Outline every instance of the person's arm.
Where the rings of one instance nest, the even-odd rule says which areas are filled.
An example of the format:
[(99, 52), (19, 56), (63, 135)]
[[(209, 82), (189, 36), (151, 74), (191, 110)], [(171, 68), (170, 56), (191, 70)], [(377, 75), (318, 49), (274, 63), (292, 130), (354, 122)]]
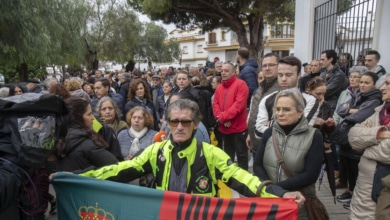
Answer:
[(327, 83), (327, 86), (325, 96), (325, 100), (327, 100), (338, 93), (339, 93), (340, 89), (343, 89), (344, 83), (346, 79), (345, 74), (337, 72), (336, 71), (334, 76), (333, 76), (331, 81)]
[[(246, 111), (247, 106), (246, 104), (248, 97), (249, 90), (247, 86), (244, 82), (240, 81), (241, 83), (236, 87), (237, 91), (231, 91), (235, 93), (230, 95), (231, 96), (235, 95), (234, 99), (233, 104), (229, 106), (228, 104), (224, 106), (225, 110), (218, 115), (220, 123), (228, 122), (229, 121), (237, 117), (237, 115), (242, 113), (245, 108)], [(232, 97), (231, 97), (227, 97), (225, 98), (232, 99)], [(227, 93), (223, 95), (227, 96)]]
[(258, 109), (258, 115), (257, 113), (255, 128), (258, 133), (263, 134), (268, 127), (269, 118), (268, 117), (268, 111), (266, 107), (266, 100), (274, 94), (275, 93), (271, 93), (271, 94), (264, 97), (260, 102)]
[(212, 104), (212, 109), (215, 120), (216, 118), (217, 123), (219, 123), (219, 117), (221, 113), (221, 104), (223, 103), (220, 103), (221, 95), (222, 88), (218, 88), (223, 85), (219, 85), (214, 94), (214, 100)]
[(361, 123), (362, 122), (369, 117), (374, 114), (375, 110), (375, 108), (381, 104), (379, 99), (374, 99), (376, 100), (365, 101), (367, 102), (362, 103), (357, 112), (349, 115), (345, 117), (346, 120), (357, 123)]
[(348, 138), (349, 142), (354, 150), (360, 151), (364, 151), (364, 156), (369, 159), (377, 161), (388, 164), (390, 164), (390, 138), (390, 132), (386, 126), (382, 126), (378, 125), (378, 115), (374, 114), (363, 122), (358, 124), (351, 128), (348, 134)]
[(244, 73), (245, 74), (240, 75), (240, 78), (245, 81), (249, 89), (249, 93), (251, 96), (256, 89), (257, 89), (258, 85), (257, 79), (257, 75), (252, 72), (252, 71), (256, 71), (255, 70), (249, 69), (249, 70)]
[(259, 190), (260, 197), (273, 197), (294, 198), (296, 202), (301, 206), (305, 200), (304, 196), (299, 192), (287, 192), (286, 190), (275, 184), (270, 184), (263, 187), (259, 189), (262, 183), (259, 178), (253, 175), (247, 171), (240, 168), (234, 163), (232, 163), (229, 157), (221, 148), (214, 147), (209, 150), (214, 152), (212, 152), (213, 157), (212, 161), (215, 167), (216, 171), (216, 178), (221, 180), (225, 183), (231, 188), (237, 191), (243, 195), (249, 197), (256, 197)]
[(271, 137), (272, 133), (272, 128), (268, 128), (265, 132), (261, 140), (260, 145), (257, 149), (253, 163), (253, 168), (254, 174), (262, 180), (262, 181), (270, 179), (263, 166), (263, 162), (265, 147), (268, 140)]
[(337, 106), (336, 110), (338, 115), (342, 118), (344, 119), (345, 117), (349, 115), (349, 113), (351, 100), (350, 98), (347, 102), (343, 103), (338, 106)]
[[(312, 126), (314, 125), (318, 115), (320, 107), (319, 102), (315, 97), (311, 95), (306, 93), (302, 93), (304, 100), (305, 98), (306, 103), (304, 111), (304, 114), (307, 119), (310, 126)], [(313, 111), (314, 113), (314, 114), (312, 113)]]
[(200, 122), (198, 126), (198, 130), (197, 128), (195, 135), (196, 139), (202, 142), (210, 143), (210, 138), (206, 128), (202, 122)]
[(79, 175), (89, 177), (100, 179), (106, 179), (121, 182), (128, 182), (133, 180), (142, 176), (146, 173), (150, 173), (153, 171), (149, 161), (153, 153), (154, 147), (152, 147), (156, 145), (152, 145), (144, 150), (141, 154), (135, 157), (131, 160), (127, 160), (119, 163), (102, 167), (101, 168), (80, 173)]
[(92, 148), (88, 153), (88, 158), (92, 164), (96, 167), (101, 167), (107, 165), (114, 164), (118, 162), (117, 158), (110, 152), (106, 149), (102, 147), (97, 147), (99, 146)]
[(123, 157), (120, 149), (120, 145), (114, 130), (110, 127), (106, 125), (103, 125), (103, 128), (99, 130), (99, 133), (97, 133), (103, 137), (103, 138), (107, 143), (109, 145), (108, 150), (110, 152), (120, 161), (123, 161)]
[(313, 183), (315, 183), (321, 170), (324, 152), (324, 148), (323, 139), (321, 134), (319, 130), (316, 130), (313, 139), (312, 143), (308, 152), (305, 159), (305, 164), (303, 172), (299, 174), (280, 182), (276, 183), (279, 186), (287, 190), (292, 191), (299, 190)]

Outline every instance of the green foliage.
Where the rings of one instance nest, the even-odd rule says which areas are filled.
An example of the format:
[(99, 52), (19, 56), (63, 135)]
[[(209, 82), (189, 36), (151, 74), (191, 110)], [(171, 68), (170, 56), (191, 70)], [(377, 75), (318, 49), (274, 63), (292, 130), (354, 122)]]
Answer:
[(106, 28), (110, 29), (102, 41), (102, 50), (101, 57), (105, 60), (114, 60), (118, 62), (123, 63), (133, 59), (136, 52), (136, 48), (139, 41), (142, 30), (142, 23), (138, 19), (137, 15), (126, 5), (118, 5), (107, 18), (111, 20), (109, 22), (110, 26)]
[[(85, 10), (81, 1), (77, 0), (70, 0), (66, 1), (58, 0), (15, 0), (13, 1), (3, 1), (0, 5), (1, 14), (0, 15), (0, 24), (2, 28), (0, 31), (0, 46), (3, 50), (0, 50), (0, 65), (7, 69), (11, 67), (15, 68), (23, 63), (30, 67), (41, 66), (42, 64), (55, 62), (61, 64), (68, 63), (77, 60), (80, 62), (80, 50), (82, 50), (80, 38), (81, 32), (80, 16)], [(23, 81), (27, 78), (29, 73), (25, 72), (20, 77)]]
[(160, 26), (156, 25), (154, 22), (145, 23), (144, 33), (142, 35), (137, 47), (138, 51), (137, 52), (137, 61), (142, 62), (147, 61), (148, 63), (155, 62), (171, 62), (174, 58), (178, 59), (179, 44), (175, 41), (170, 41), (167, 43), (164, 42), (167, 36), (166, 30)]
[(345, 11), (349, 9), (352, 5), (356, 3), (356, 0), (338, 0), (337, 3), (337, 13), (343, 14)]

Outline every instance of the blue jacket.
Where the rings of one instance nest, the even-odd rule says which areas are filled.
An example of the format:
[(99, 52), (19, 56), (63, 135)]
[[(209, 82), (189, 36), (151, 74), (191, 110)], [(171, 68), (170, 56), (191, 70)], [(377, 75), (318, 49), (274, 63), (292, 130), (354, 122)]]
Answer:
[(243, 80), (247, 85), (249, 89), (248, 103), (250, 103), (250, 100), (252, 95), (258, 87), (257, 76), (257, 72), (258, 66), (257, 62), (253, 59), (249, 59), (241, 66), (240, 67), (240, 73), (239, 78)]

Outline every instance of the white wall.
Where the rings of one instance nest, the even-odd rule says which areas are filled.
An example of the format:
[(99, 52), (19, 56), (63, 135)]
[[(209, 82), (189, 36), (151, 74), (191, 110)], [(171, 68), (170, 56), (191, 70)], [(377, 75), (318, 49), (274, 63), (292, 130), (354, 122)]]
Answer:
[[(294, 49), (292, 50), (295, 56), (299, 58), (302, 62), (306, 62), (312, 59), (313, 43), (314, 18), (315, 0), (296, 0), (295, 9), (295, 30)], [(290, 52), (291, 54), (291, 49)]]
[(390, 19), (390, 0), (377, 0), (376, 14), (375, 21), (374, 34), (373, 45), (373, 49), (378, 51), (381, 55), (381, 59), (380, 64), (386, 69), (387, 73), (390, 73), (390, 52), (389, 47), (390, 49), (390, 43), (389, 39), (390, 33), (389, 23)]

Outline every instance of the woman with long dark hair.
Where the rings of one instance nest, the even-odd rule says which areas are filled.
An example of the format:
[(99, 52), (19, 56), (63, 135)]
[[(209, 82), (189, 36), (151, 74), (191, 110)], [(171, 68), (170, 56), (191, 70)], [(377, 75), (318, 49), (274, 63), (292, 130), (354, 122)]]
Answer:
[(153, 117), (154, 121), (153, 129), (158, 130), (158, 125), (157, 116), (154, 104), (153, 105), (151, 93), (149, 87), (145, 81), (141, 79), (136, 79), (131, 82), (126, 104), (125, 107), (125, 116), (133, 107), (137, 106), (141, 106), (145, 108)]
[(107, 150), (108, 145), (99, 134), (95, 133), (92, 129), (92, 123), (94, 118), (90, 104), (88, 101), (80, 97), (71, 96), (64, 101), (71, 106), (71, 111), (69, 114), (69, 129), (63, 145), (57, 148), (57, 155), (58, 159), (56, 162), (56, 167), (57, 171), (70, 171), (81, 170), (91, 166), (100, 167), (118, 162), (114, 155)]

